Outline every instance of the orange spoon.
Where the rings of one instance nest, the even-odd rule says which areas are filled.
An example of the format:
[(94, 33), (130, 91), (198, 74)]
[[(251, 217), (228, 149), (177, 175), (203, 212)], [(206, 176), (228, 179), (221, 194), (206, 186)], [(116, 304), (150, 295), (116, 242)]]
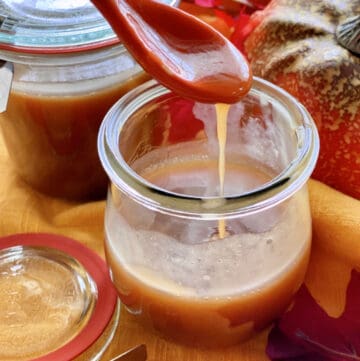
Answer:
[(210, 26), (193, 16), (181, 10), (159, 2), (150, 0), (91, 0), (107, 20), (128, 50), (140, 65), (152, 76), (165, 86), (181, 96), (208, 103), (233, 103), (237, 101), (248, 92), (251, 85), (251, 72), (245, 58), (231, 42)]

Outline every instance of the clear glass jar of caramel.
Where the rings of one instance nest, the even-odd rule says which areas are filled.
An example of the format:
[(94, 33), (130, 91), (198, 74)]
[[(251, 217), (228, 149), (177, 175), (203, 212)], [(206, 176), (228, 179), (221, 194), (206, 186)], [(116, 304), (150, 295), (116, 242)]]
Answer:
[(319, 148), (318, 134), (310, 115), (294, 98), (268, 82), (255, 78), (250, 92), (239, 102), (229, 107), (198, 103), (178, 96), (152, 81), (140, 86), (117, 102), (107, 115), (100, 130), (98, 144), (101, 161), (111, 180), (105, 217), (106, 254), (121, 301), (129, 310), (161, 334), (187, 344), (206, 346), (224, 346), (241, 342), (268, 325), (285, 310), (304, 279), (311, 247), (311, 218), (307, 187), (307, 183), (317, 159)]
[[(149, 79), (149, 77), (128, 53), (101, 15), (89, 0), (55, 1), (26, 0), (21, 1), (3, 0), (0, 3), (0, 60), (6, 61), (12, 64), (14, 71), (12, 84), (6, 111), (0, 114), (0, 126), (9, 154), (18, 173), (24, 180), (36, 189), (52, 196), (84, 200), (105, 197), (108, 180), (100, 164), (97, 154), (96, 142), (98, 129), (103, 118), (113, 103), (129, 90)], [(163, 0), (175, 6), (176, 0)]]

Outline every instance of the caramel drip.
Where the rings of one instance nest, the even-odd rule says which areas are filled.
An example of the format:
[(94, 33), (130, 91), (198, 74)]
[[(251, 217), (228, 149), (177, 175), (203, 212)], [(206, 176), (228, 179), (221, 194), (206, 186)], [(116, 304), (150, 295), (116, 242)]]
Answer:
[[(217, 133), (219, 148), (219, 158), (218, 163), (219, 181), (220, 187), (219, 194), (222, 198), (224, 195), (224, 190), (225, 170), (226, 160), (225, 153), (227, 130), (227, 118), (230, 105), (221, 103), (215, 105), (216, 109), (217, 121)], [(218, 224), (218, 234), (220, 239), (225, 238), (226, 234), (226, 223), (224, 219), (219, 219)]]

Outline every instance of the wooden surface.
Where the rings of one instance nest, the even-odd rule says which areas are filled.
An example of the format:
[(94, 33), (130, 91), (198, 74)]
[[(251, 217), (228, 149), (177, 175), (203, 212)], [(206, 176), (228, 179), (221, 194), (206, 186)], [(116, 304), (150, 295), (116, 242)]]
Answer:
[(266, 341), (266, 332), (264, 332), (258, 337), (247, 342), (241, 345), (230, 348), (219, 350), (203, 350), (186, 347), (162, 339), (148, 330), (146, 330), (138, 323), (134, 317), (130, 315), (123, 309), (119, 326), (113, 342), (111, 346), (104, 356), (104, 360), (108, 360), (112, 357), (138, 344), (145, 343), (147, 347), (149, 361), (229, 361), (259, 361), (268, 360), (264, 352)]
[[(103, 221), (105, 201), (86, 203), (73, 203), (51, 198), (35, 192), (16, 176), (0, 136), (0, 236), (26, 232), (41, 232), (61, 234), (75, 239), (91, 248), (103, 257)], [(333, 229), (335, 221), (320, 213), (327, 208), (329, 213), (332, 209), (339, 210), (326, 203), (326, 197), (321, 196), (327, 194), (328, 190), (323, 190), (322, 185), (312, 181), (310, 187), (315, 217), (315, 239), (306, 283), (313, 295), (331, 315), (339, 315), (344, 308), (346, 287), (352, 266), (360, 267), (360, 259), (358, 243), (360, 238), (359, 231), (359, 209), (357, 201), (341, 203), (336, 201), (339, 206), (343, 206), (345, 211), (350, 203), (354, 206), (346, 219), (345, 226), (351, 228), (355, 224), (353, 237), (348, 238), (348, 243), (338, 241), (336, 237), (341, 235), (341, 228)], [(218, 350), (203, 350), (188, 348), (163, 340), (148, 330), (144, 329), (136, 322), (135, 318), (122, 309), (120, 322), (113, 341), (111, 345), (105, 354), (103, 360), (109, 360), (113, 357), (138, 344), (145, 343), (148, 350), (148, 361), (263, 361), (268, 360), (265, 353), (267, 330), (255, 338), (243, 344), (228, 349)], [(330, 234), (323, 237), (322, 229), (331, 229)], [(339, 217), (334, 213), (333, 218), (338, 222)], [(331, 274), (331, 285), (329, 285), (329, 274)], [(338, 196), (341, 202), (343, 196)], [(336, 254), (331, 250), (336, 249)]]

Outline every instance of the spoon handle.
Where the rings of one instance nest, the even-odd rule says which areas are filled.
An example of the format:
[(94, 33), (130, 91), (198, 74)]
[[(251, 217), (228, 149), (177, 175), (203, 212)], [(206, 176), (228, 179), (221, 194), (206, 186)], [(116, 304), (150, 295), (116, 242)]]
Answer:
[(110, 360), (111, 361), (146, 361), (147, 357), (147, 351), (146, 346), (143, 344), (135, 347)]

